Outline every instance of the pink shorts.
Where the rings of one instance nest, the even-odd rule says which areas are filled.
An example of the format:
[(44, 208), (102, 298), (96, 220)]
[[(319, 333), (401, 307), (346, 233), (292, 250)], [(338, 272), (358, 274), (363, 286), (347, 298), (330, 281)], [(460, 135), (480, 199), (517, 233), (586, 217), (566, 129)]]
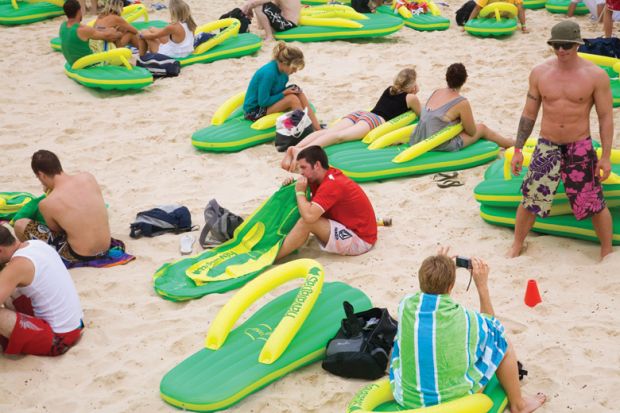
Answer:
[(344, 119), (347, 119), (353, 122), (353, 124), (357, 124), (361, 121), (367, 123), (371, 130), (381, 125), (384, 121), (382, 117), (371, 112), (361, 111), (356, 111), (345, 116)]
[(20, 312), (19, 311), (31, 312), (31, 306), (27, 297), (22, 296), (12, 302), (17, 310), (16, 317), (16, 323), (11, 335), (8, 339), (4, 337), (0, 336), (0, 343), (4, 349), (4, 353), (9, 355), (26, 354), (44, 356), (57, 356), (65, 353), (68, 349), (76, 344), (80, 339), (82, 331), (82, 327), (66, 333), (55, 333), (47, 322), (31, 315)]
[(359, 236), (345, 226), (338, 222), (330, 219), (330, 237), (326, 245), (319, 242), (321, 249), (324, 251), (341, 255), (355, 256), (363, 254), (369, 251), (373, 246), (360, 238)]

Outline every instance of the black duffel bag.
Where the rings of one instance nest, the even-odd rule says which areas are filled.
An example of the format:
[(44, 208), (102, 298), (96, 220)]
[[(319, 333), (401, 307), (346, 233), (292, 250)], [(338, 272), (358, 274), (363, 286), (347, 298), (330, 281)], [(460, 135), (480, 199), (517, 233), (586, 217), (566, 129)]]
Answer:
[(341, 323), (341, 327), (334, 338), (328, 342), (325, 358), (321, 366), (326, 370), (341, 377), (373, 380), (382, 377), (385, 373), (387, 368), (389, 355), (392, 348), (397, 329), (397, 323), (385, 308), (373, 308), (359, 313), (355, 313), (352, 305), (346, 300), (343, 304), (346, 316)]

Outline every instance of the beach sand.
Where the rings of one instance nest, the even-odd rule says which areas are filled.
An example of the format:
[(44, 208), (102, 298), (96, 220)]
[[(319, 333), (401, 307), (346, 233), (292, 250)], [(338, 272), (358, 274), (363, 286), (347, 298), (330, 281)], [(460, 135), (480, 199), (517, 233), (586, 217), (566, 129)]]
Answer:
[[(234, 154), (199, 153), (190, 144), (191, 133), (208, 125), (215, 110), (229, 96), (244, 89), (254, 71), (269, 61), (273, 44), (266, 44), (258, 55), (183, 68), (180, 77), (160, 80), (140, 93), (104, 93), (80, 86), (63, 75), (63, 56), (51, 50), (47, 41), (57, 34), (62, 17), (22, 27), (0, 27), (0, 73), (0, 140), (5, 167), (0, 171), (0, 190), (40, 193), (40, 186), (29, 168), (32, 152), (44, 148), (57, 152), (67, 173), (85, 170), (96, 175), (108, 204), (113, 236), (124, 240), (137, 261), (110, 269), (77, 269), (71, 271), (84, 309), (86, 330), (80, 343), (60, 358), (0, 357), (0, 412), (175, 412), (159, 398), (159, 383), (164, 373), (201, 348), (209, 323), (234, 291), (184, 303), (166, 302), (153, 291), (151, 276), (163, 263), (179, 258), (179, 236), (165, 235), (151, 239), (131, 240), (127, 234), (137, 212), (174, 201), (189, 206), (195, 224), (203, 225), (202, 209), (212, 197), (237, 214), (248, 215), (275, 190), (287, 174), (278, 168), (281, 157), (269, 143)], [(377, 246), (362, 257), (341, 257), (321, 253), (314, 239), (296, 257), (316, 258), (325, 266), (326, 280), (346, 282), (365, 291), (377, 306), (386, 307), (394, 314), (403, 294), (417, 290), (416, 272), (420, 262), (440, 245), (450, 245), (454, 254), (483, 257), (491, 265), (490, 288), (497, 316), (504, 322), (519, 356), (529, 373), (522, 388), (528, 393), (545, 392), (549, 399), (542, 412), (592, 412), (619, 411), (615, 392), (620, 388), (619, 282), (620, 251), (598, 264), (598, 244), (550, 236), (530, 235), (528, 252), (513, 261), (502, 258), (512, 240), (512, 230), (491, 226), (481, 221), (472, 190), (482, 178), (485, 166), (461, 172), (465, 186), (439, 190), (429, 175), (363, 185), (380, 217), (393, 217), (394, 226), (380, 228)], [(388, 38), (366, 41), (299, 44), (306, 57), (306, 68), (292, 77), (315, 103), (321, 120), (328, 122), (355, 109), (369, 109), (400, 69), (413, 64), (418, 71), (421, 101), (425, 101), (433, 89), (443, 86), (445, 69), (451, 62), (464, 62), (470, 75), (462, 93), (471, 100), (476, 120), (512, 137), (516, 133), (531, 68), (553, 54), (546, 44), (550, 27), (566, 17), (541, 10), (527, 12), (529, 34), (517, 33), (505, 40), (473, 38), (453, 23), (449, 31), (424, 33), (405, 28)], [(229, 409), (235, 412), (341, 412), (364, 382), (331, 376), (315, 364), (292, 373)], [(242, 2), (238, 1), (213, 2), (189, 1), (198, 24), (213, 20)], [(460, 269), (453, 295), (459, 302), (476, 309), (478, 304), (475, 288), (465, 291), (469, 275)], [(544, 301), (532, 310), (523, 304), (526, 281), (536, 278)], [(584, 38), (597, 37), (603, 30), (585, 17), (578, 17)], [(443, 13), (452, 18), (461, 1), (451, 0)], [(168, 19), (167, 10), (151, 13), (151, 18)], [(592, 116), (592, 134), (598, 139), (596, 116)], [(620, 116), (615, 110), (616, 126)]]

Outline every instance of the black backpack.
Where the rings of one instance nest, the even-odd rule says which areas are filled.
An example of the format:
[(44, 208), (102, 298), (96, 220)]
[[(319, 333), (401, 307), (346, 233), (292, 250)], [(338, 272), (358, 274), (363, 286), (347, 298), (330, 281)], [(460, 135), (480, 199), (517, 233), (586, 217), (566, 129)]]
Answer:
[(329, 341), (326, 350), (326, 356), (322, 363), (324, 369), (339, 376), (350, 378), (356, 378), (372, 380), (382, 377), (387, 369), (389, 354), (392, 348), (397, 329), (397, 323), (385, 308), (373, 308), (364, 312), (355, 313), (352, 305), (345, 301), (343, 305), (346, 316), (341, 323), (341, 327), (334, 338)]
[(235, 8), (229, 12), (222, 15), (219, 19), (232, 18), (239, 20), (241, 24), (240, 26), (239, 33), (245, 33), (249, 32), (249, 25), (251, 24), (251, 20), (247, 18), (247, 16), (242, 12), (240, 8)]
[(620, 58), (620, 39), (615, 37), (607, 38), (598, 37), (600, 38), (587, 39), (583, 39), (584, 44), (579, 46), (578, 51), (579, 52), (598, 55), (607, 56), (615, 58)]
[(153, 77), (159, 78), (164, 77), (175, 77), (179, 75), (181, 70), (180, 62), (173, 58), (159, 53), (152, 53), (148, 52), (139, 57), (137, 61), (137, 66), (143, 67), (151, 73)]
[(187, 207), (179, 205), (164, 205), (149, 210), (140, 212), (136, 215), (136, 220), (130, 224), (130, 238), (139, 238), (143, 236), (151, 237), (163, 234), (168, 232), (179, 233), (190, 231), (192, 230), (191, 219), (191, 215)]
[(455, 19), (458, 26), (464, 26), (467, 21), (468, 21), (471, 14), (476, 5), (475, 1), (470, 0), (465, 3), (456, 11), (456, 15)]

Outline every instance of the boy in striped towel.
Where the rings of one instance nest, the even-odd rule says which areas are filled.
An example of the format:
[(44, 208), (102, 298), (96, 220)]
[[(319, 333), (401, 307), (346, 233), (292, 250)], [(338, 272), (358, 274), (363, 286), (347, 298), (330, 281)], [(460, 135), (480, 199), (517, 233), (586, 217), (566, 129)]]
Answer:
[(451, 299), (450, 294), (455, 284), (456, 264), (447, 254), (449, 249), (441, 249), (438, 254), (424, 260), (418, 272), (420, 292), (408, 295), (401, 301), (398, 311), (399, 325), (390, 364), (390, 380), (395, 400), (402, 406), (409, 409), (431, 406), (450, 401), (482, 390), (495, 373), (506, 392), (512, 413), (533, 412), (545, 402), (546, 396), (540, 393), (533, 397), (523, 397), (520, 390), (517, 360), (513, 347), (506, 339), (503, 325), (495, 318), (487, 285), (489, 266), (483, 261), (473, 257), (471, 271), (480, 299), (480, 312), (468, 310)]

